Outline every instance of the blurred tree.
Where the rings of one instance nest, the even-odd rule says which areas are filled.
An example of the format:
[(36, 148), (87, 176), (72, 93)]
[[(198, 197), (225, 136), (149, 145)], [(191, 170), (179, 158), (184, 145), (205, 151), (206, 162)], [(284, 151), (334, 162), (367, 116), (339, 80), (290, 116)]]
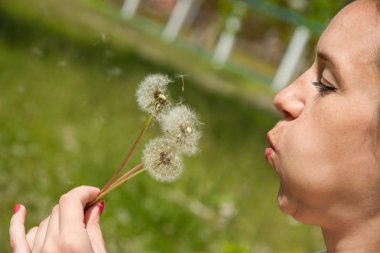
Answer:
[(326, 23), (345, 5), (353, 1), (347, 0), (340, 0), (336, 1), (324, 0), (315, 1), (299, 0), (268, 0), (267, 2), (286, 8), (297, 11), (299, 11), (308, 18), (316, 20), (321, 22)]
[(304, 14), (309, 18), (315, 19), (322, 22), (328, 22), (340, 9), (352, 1), (344, 0), (336, 1), (324, 0), (320, 0), (318, 1), (309, 1), (306, 8), (305, 9)]

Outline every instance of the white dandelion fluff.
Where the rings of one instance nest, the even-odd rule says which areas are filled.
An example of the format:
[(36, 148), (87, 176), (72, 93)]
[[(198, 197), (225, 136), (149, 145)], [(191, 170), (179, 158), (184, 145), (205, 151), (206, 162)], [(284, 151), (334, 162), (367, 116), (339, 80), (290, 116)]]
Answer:
[(172, 81), (166, 75), (158, 74), (153, 74), (147, 76), (139, 85), (136, 92), (137, 102), (141, 109), (146, 112), (155, 116), (157, 116), (168, 109), (170, 105), (169, 96), (167, 90), (168, 83)]
[(183, 170), (183, 164), (182, 159), (179, 153), (174, 150), (169, 141), (165, 138), (157, 138), (150, 141), (145, 147), (142, 158), (144, 167), (149, 174), (155, 179), (162, 182), (171, 182), (175, 180), (182, 174)]
[(166, 134), (168, 139), (174, 143), (180, 152), (182, 152), (188, 155), (192, 155), (196, 153), (198, 149), (197, 147), (201, 134), (199, 130), (199, 122), (196, 114), (190, 109), (184, 105), (180, 105), (173, 108), (164, 115), (163, 116), (161, 122), (161, 126), (163, 130)]

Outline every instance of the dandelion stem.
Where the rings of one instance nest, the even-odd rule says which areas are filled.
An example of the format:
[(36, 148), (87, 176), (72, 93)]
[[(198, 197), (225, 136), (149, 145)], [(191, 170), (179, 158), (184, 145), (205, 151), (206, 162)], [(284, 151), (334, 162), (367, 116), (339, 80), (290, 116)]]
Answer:
[(122, 170), (128, 162), (132, 156), (137, 146), (141, 140), (147, 129), (151, 123), (153, 118), (153, 115), (150, 115), (146, 121), (143, 128), (134, 143), (132, 147), (129, 151), (127, 155), (125, 157), (123, 161), (116, 172), (115, 173), (102, 189), (101, 188), (100, 194), (108, 190), (108, 189), (117, 179)]
[(131, 176), (135, 174), (143, 165), (142, 161), (141, 163), (138, 164), (133, 168), (128, 171), (120, 177), (111, 185), (110, 186), (109, 188), (113, 188), (113, 186), (118, 184), (118, 183)]
[(106, 194), (110, 192), (111, 191), (124, 183), (130, 179), (140, 174), (146, 170), (143, 168), (139, 170), (138, 170), (134, 173), (127, 177), (124, 177), (119, 180), (118, 180), (111, 186), (109, 188), (107, 191), (108, 192), (104, 192), (102, 197)]
[(86, 209), (86, 210), (90, 207), (95, 204), (107, 194), (128, 180), (140, 174), (146, 170), (144, 168), (140, 168), (143, 166), (143, 163), (140, 163), (127, 172), (118, 179), (112, 184), (104, 191), (99, 193), (99, 194), (94, 200), (87, 204)]

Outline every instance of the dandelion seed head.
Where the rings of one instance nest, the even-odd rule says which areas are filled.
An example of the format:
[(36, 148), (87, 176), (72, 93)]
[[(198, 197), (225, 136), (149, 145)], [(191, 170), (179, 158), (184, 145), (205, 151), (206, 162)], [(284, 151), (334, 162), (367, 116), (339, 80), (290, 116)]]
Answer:
[(163, 112), (169, 108), (170, 104), (169, 96), (167, 90), (168, 85), (171, 81), (166, 75), (158, 74), (153, 74), (147, 76), (139, 85), (136, 92), (137, 102), (140, 108), (144, 111), (157, 117)]
[(198, 130), (199, 122), (196, 114), (190, 109), (186, 105), (181, 105), (173, 108), (166, 114), (162, 118), (161, 125), (163, 130), (171, 141), (177, 146), (180, 151), (188, 155), (194, 155), (198, 150), (197, 146), (201, 135), (200, 131)]
[(155, 179), (162, 182), (171, 182), (175, 180), (182, 174), (183, 170), (183, 163), (180, 155), (173, 148), (168, 140), (164, 138), (157, 138), (150, 141), (145, 147), (143, 154), (143, 160), (144, 166), (148, 173)]

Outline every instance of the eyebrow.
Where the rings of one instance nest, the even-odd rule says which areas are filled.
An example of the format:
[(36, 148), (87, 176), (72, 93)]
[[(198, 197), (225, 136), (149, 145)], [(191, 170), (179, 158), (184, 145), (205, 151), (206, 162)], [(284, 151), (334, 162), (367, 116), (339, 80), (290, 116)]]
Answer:
[(342, 77), (341, 74), (339, 67), (337, 64), (330, 55), (324, 52), (318, 51), (317, 52), (317, 57), (322, 60), (328, 63), (329, 67), (333, 70), (333, 73), (336, 78), (338, 82), (338, 84), (341, 84), (343, 79), (340, 77)]

